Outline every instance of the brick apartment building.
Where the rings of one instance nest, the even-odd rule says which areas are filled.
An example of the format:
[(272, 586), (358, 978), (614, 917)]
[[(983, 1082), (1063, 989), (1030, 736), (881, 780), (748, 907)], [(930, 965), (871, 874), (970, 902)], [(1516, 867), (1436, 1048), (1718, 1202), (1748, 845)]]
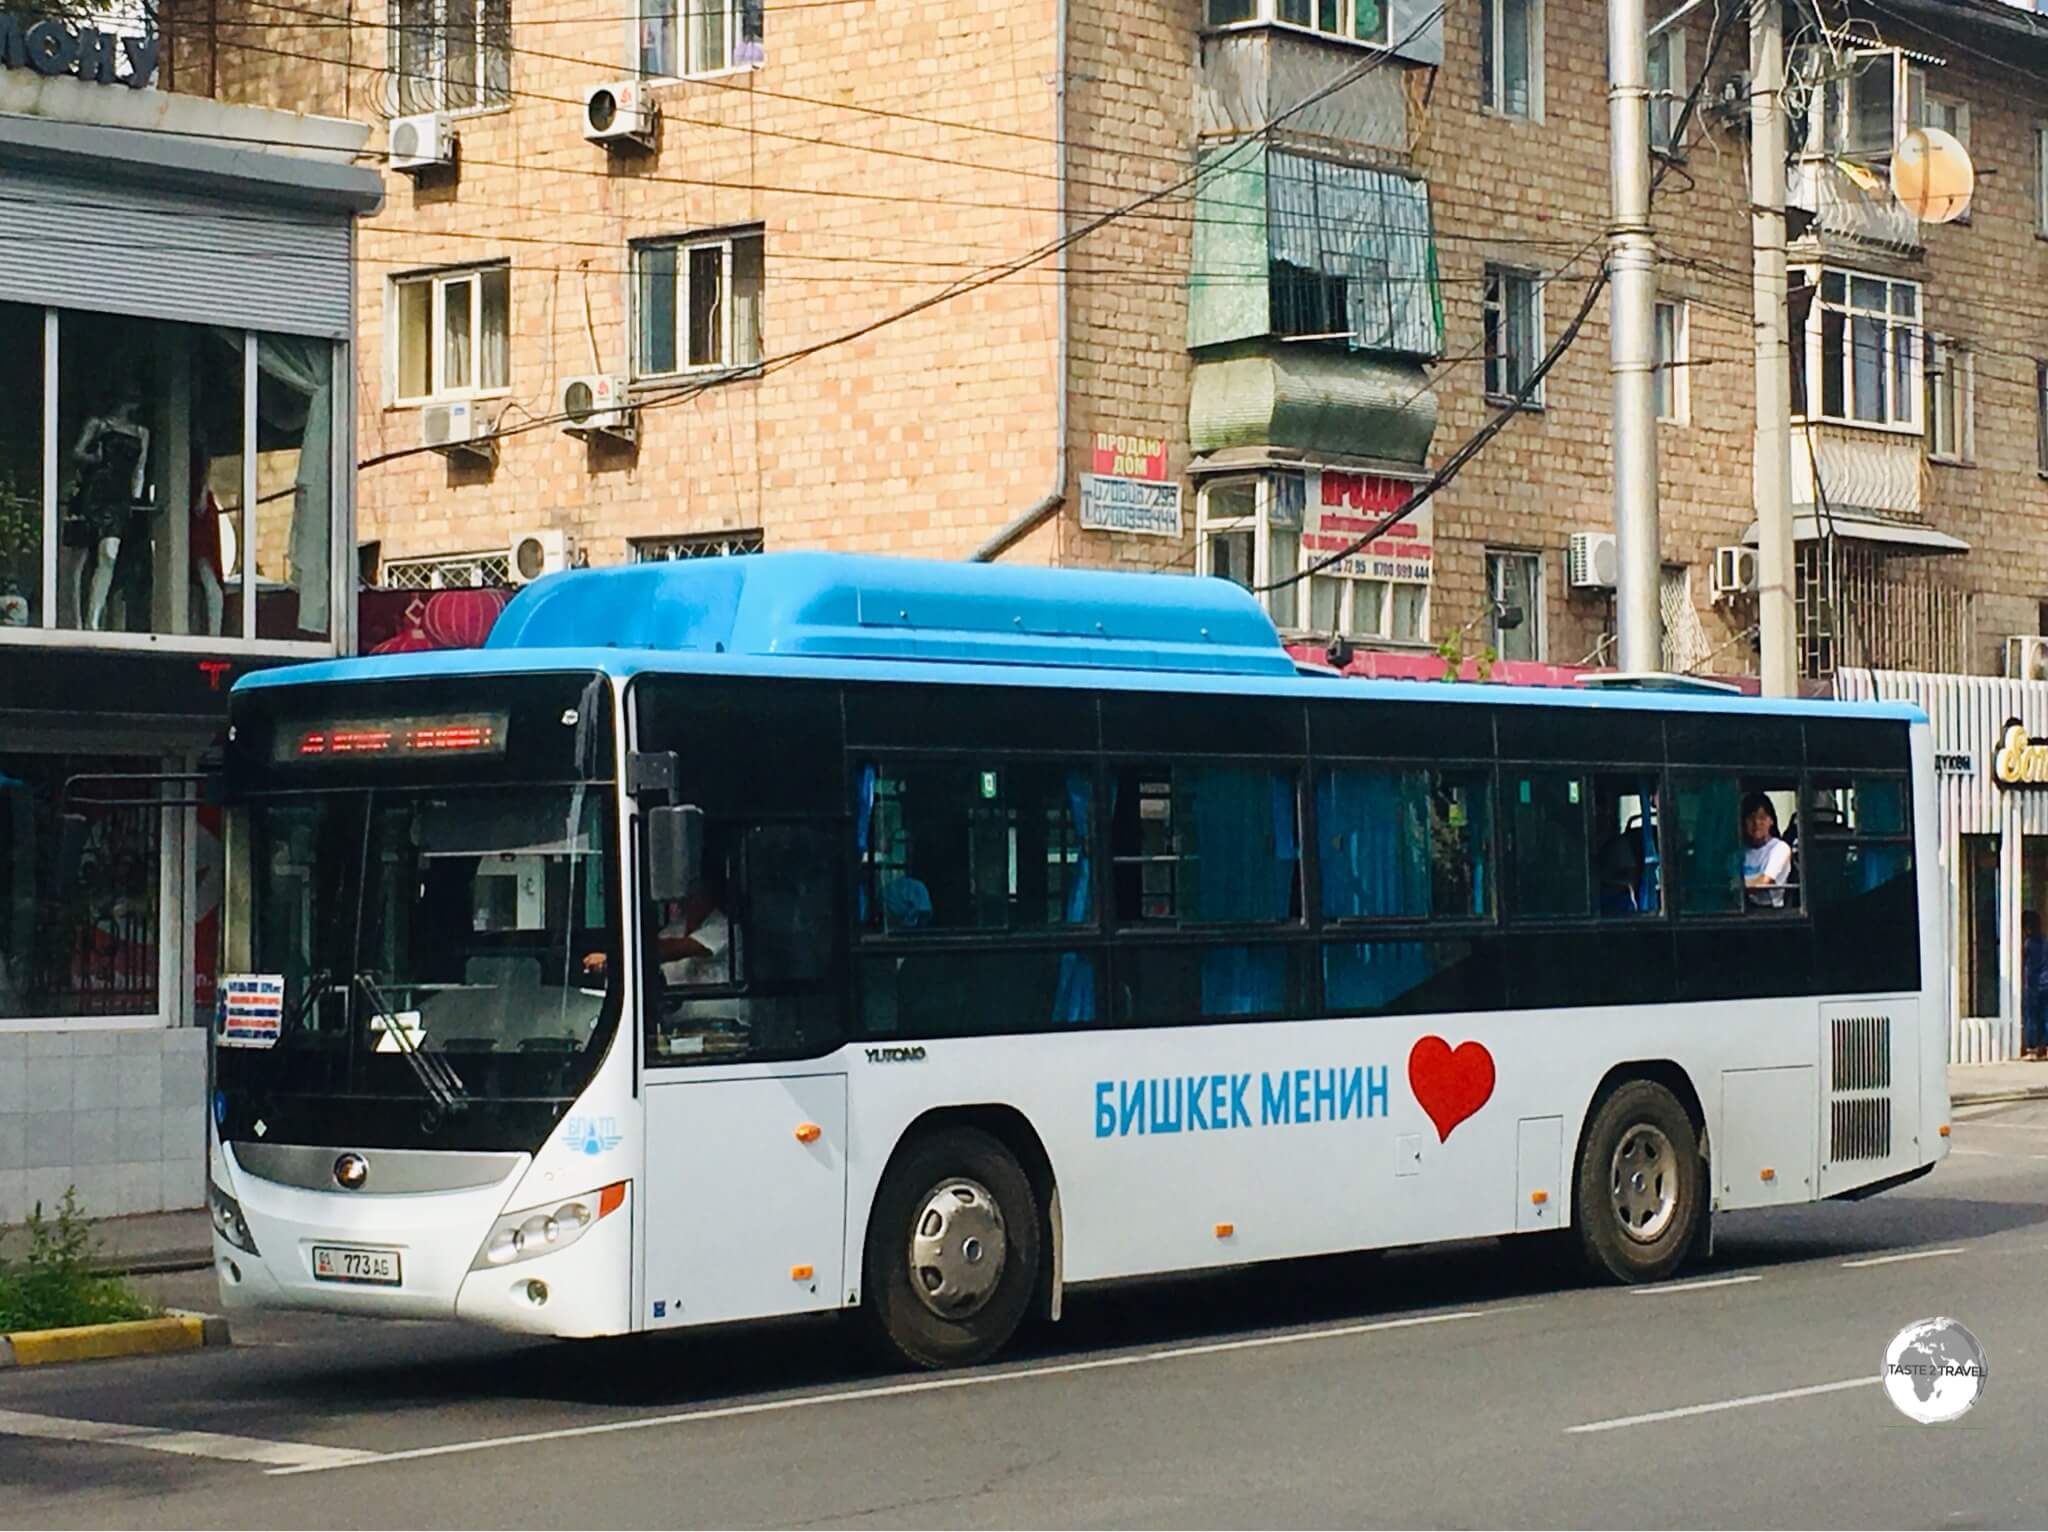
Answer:
[[(618, 0), (617, 13), (547, 0), (390, 0), (335, 16), (296, 0), (169, 0), (165, 58), (171, 88), (391, 123), (386, 206), (359, 234), (360, 535), (377, 546), (387, 584), (502, 580), (511, 541), (587, 561), (813, 546), (1272, 576), (1369, 523), (1483, 424), (1564, 326), (1598, 265), (1608, 198), (1603, 6), (1592, 0), (1192, 0), (999, 7), (943, 0), (883, 13), (848, 0)], [(2048, 25), (1994, 0), (1872, 0), (1793, 16), (1795, 199), (1812, 218), (1793, 248), (1807, 414), (1794, 433), (1802, 664), (1995, 672), (2006, 636), (2040, 632), (2048, 585), (2048, 496), (2039, 363), (2048, 353), (2048, 139)], [(1283, 627), (1421, 654), (1445, 639), (1566, 666), (1605, 659), (1612, 592), (1572, 583), (1569, 534), (1610, 526), (1605, 300), (1526, 413), (1372, 557), (1270, 599)], [(1714, 591), (1715, 556), (1749, 531), (1752, 394), (1743, 17), (1703, 4), (1652, 45), (1653, 80), (1678, 95), (1705, 68), (1705, 103), (1657, 197), (1665, 419), (1659, 429), (1668, 657), (1674, 668), (1752, 672), (1754, 598)], [(1968, 141), (1981, 176), (1968, 222), (1924, 228), (1866, 189), (1914, 124), (1939, 125)], [(621, 429), (565, 430), (576, 379), (624, 379)], [(1065, 230), (1090, 230), (1065, 252), (998, 276)], [(1676, 101), (1664, 99), (1652, 127), (1667, 146)], [(952, 282), (968, 290), (906, 315)], [(1731, 33), (1708, 61), (1718, 11)]]

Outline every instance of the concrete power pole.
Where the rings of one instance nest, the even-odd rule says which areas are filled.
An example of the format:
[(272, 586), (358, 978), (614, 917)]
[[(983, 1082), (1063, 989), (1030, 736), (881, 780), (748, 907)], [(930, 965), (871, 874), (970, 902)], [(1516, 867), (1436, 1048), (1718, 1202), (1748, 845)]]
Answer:
[(1753, 452), (1753, 481), (1759, 545), (1758, 617), (1761, 654), (1761, 690), (1765, 696), (1793, 696), (1798, 690), (1798, 668), (1794, 645), (1794, 554), (1791, 521), (1790, 410), (1785, 208), (1786, 194), (1786, 130), (1782, 0), (1750, 0), (1750, 196), (1752, 209), (1756, 419)]
[(1609, 253), (1614, 511), (1618, 546), (1617, 615), (1619, 669), (1629, 672), (1651, 672), (1663, 668), (1660, 589), (1661, 574), (1654, 388), (1656, 252), (1649, 225), (1650, 181), (1646, 0), (1608, 0), (1608, 50), (1610, 65), (1611, 215)]

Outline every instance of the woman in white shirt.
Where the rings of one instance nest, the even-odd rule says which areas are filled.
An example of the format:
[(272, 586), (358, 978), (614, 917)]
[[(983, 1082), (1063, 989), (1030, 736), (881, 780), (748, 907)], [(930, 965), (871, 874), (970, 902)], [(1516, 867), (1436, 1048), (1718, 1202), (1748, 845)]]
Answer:
[(1775, 809), (1768, 796), (1758, 793), (1745, 797), (1741, 811), (1741, 827), (1744, 844), (1743, 877), (1750, 904), (1757, 907), (1783, 908), (1794, 856), (1789, 845), (1781, 838)]

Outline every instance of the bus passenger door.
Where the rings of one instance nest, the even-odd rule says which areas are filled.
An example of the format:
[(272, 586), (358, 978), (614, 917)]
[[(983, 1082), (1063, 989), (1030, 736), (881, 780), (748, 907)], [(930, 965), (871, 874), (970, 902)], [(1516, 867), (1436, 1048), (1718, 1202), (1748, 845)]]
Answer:
[(651, 1328), (769, 1317), (835, 1308), (842, 1298), (846, 1170), (846, 1077), (840, 1074), (778, 1078), (647, 1081), (646, 1238), (645, 1324)]

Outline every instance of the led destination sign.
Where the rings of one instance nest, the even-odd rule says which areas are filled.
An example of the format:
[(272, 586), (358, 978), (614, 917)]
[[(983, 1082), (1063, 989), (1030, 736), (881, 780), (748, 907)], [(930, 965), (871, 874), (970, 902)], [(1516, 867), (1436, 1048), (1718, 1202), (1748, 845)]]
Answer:
[(432, 758), (456, 755), (503, 756), (505, 748), (506, 714), (498, 713), (337, 720), (309, 727), (303, 725), (277, 732), (272, 757), (281, 762), (302, 763), (332, 760)]

